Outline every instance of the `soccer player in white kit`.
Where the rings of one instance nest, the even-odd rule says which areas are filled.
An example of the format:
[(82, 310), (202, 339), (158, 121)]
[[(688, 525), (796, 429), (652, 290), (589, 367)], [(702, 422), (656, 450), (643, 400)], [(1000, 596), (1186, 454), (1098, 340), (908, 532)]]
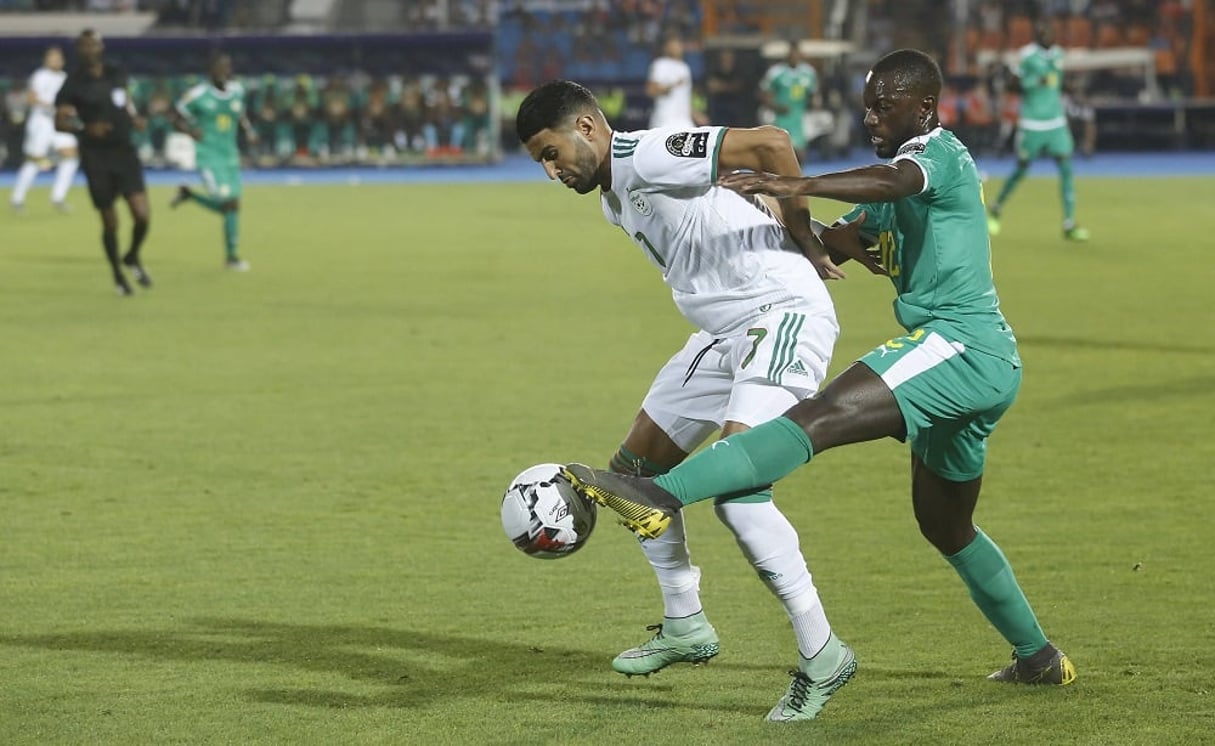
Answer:
[[(815, 393), (824, 379), (838, 331), (833, 305), (821, 277), (841, 276), (814, 233), (804, 199), (781, 201), (779, 218), (765, 204), (716, 186), (719, 171), (742, 169), (800, 176), (800, 168), (787, 133), (773, 126), (745, 130), (710, 126), (613, 133), (589, 90), (570, 81), (553, 81), (532, 91), (520, 107), (516, 123), (518, 137), (551, 178), (584, 195), (598, 188), (605, 217), (628, 235), (663, 276), (681, 313), (699, 329), (657, 374), (624, 441), (610, 462), (613, 470), (640, 475), (660, 474), (676, 465), (718, 429), (724, 437), (770, 420), (798, 401)], [(787, 612), (797, 640), (800, 662), (786, 693), (768, 715), (771, 720), (813, 719), (834, 691), (850, 679), (856, 666), (852, 651), (833, 634), (800, 548), (797, 532), (773, 502), (770, 487), (746, 494), (723, 495), (716, 502), (715, 513), (732, 531), (744, 555)], [(699, 592), (700, 571), (691, 562), (681, 513), (677, 514), (666, 534), (640, 544), (656, 574), (664, 602), (664, 619), (653, 638), (615, 657), (612, 668), (628, 675), (649, 674), (675, 662), (705, 662), (718, 653), (719, 638), (703, 612)]]
[(690, 67), (684, 60), (684, 49), (682, 39), (676, 35), (669, 35), (664, 40), (662, 55), (651, 62), (647, 77), (645, 93), (654, 100), (649, 125), (651, 129), (671, 127), (688, 128), (695, 126), (692, 103), (692, 76)]
[(27, 93), (30, 107), (25, 126), (24, 150), (25, 160), (18, 172), (10, 202), (15, 211), (23, 211), (26, 196), (38, 173), (48, 167), (52, 151), (59, 156), (51, 193), (52, 206), (66, 212), (65, 198), (75, 176), (79, 163), (76, 138), (72, 134), (56, 131), (54, 122), (55, 98), (66, 77), (62, 50), (54, 45), (45, 51), (43, 66), (34, 72), (29, 79)]

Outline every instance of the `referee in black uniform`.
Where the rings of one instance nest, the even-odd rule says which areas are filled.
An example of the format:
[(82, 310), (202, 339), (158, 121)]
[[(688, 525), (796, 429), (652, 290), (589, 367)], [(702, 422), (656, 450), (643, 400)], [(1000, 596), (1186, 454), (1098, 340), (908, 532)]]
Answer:
[[(103, 61), (104, 46), (100, 34), (87, 28), (76, 39), (77, 65), (68, 75), (56, 98), (55, 126), (58, 130), (77, 134), (82, 168), (86, 177), (92, 202), (101, 215), (103, 224), (103, 244), (118, 294), (126, 297), (134, 293), (123, 272), (124, 266), (143, 288), (151, 287), (151, 279), (142, 263), (140, 250), (149, 228), (150, 211), (146, 193), (142, 165), (130, 138), (136, 115), (128, 94), (126, 74), (116, 65)], [(129, 249), (120, 259), (118, 247), (118, 217), (114, 204), (120, 194), (126, 200), (134, 222)]]

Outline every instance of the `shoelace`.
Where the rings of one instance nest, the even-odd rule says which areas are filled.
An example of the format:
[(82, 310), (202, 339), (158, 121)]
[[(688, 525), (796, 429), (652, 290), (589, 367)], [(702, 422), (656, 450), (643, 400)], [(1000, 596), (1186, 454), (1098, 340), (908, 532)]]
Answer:
[(646, 630), (655, 632), (654, 638), (658, 638), (662, 637), (663, 625), (662, 623), (657, 623), (659, 624), (647, 625)]
[(789, 704), (794, 708), (799, 711), (803, 709), (810, 689), (815, 683), (805, 674), (798, 670), (792, 670), (788, 672), (793, 678), (789, 699)]

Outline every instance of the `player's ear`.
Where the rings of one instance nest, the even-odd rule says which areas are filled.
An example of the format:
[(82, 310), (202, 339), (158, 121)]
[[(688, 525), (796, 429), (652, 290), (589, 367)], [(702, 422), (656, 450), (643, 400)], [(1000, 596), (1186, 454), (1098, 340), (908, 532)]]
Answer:
[(575, 130), (588, 139), (592, 139), (593, 135), (598, 128), (595, 117), (588, 113), (579, 116), (575, 121)]

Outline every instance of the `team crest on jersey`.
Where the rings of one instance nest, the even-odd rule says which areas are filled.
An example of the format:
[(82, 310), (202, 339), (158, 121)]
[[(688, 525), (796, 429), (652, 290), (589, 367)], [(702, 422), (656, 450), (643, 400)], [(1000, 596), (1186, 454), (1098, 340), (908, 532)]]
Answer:
[(115, 88), (111, 90), (111, 99), (114, 106), (118, 108), (125, 108), (127, 101), (127, 91), (123, 88)]
[(897, 155), (913, 155), (925, 152), (926, 147), (923, 142), (911, 141), (901, 146), (897, 152)]
[(666, 148), (671, 155), (678, 157), (703, 158), (707, 156), (708, 148), (709, 132), (681, 132), (669, 136), (665, 142)]
[(629, 201), (636, 210), (640, 214), (644, 217), (648, 217), (652, 214), (653, 210), (652, 206), (646, 197), (642, 192), (635, 190), (628, 194)]

